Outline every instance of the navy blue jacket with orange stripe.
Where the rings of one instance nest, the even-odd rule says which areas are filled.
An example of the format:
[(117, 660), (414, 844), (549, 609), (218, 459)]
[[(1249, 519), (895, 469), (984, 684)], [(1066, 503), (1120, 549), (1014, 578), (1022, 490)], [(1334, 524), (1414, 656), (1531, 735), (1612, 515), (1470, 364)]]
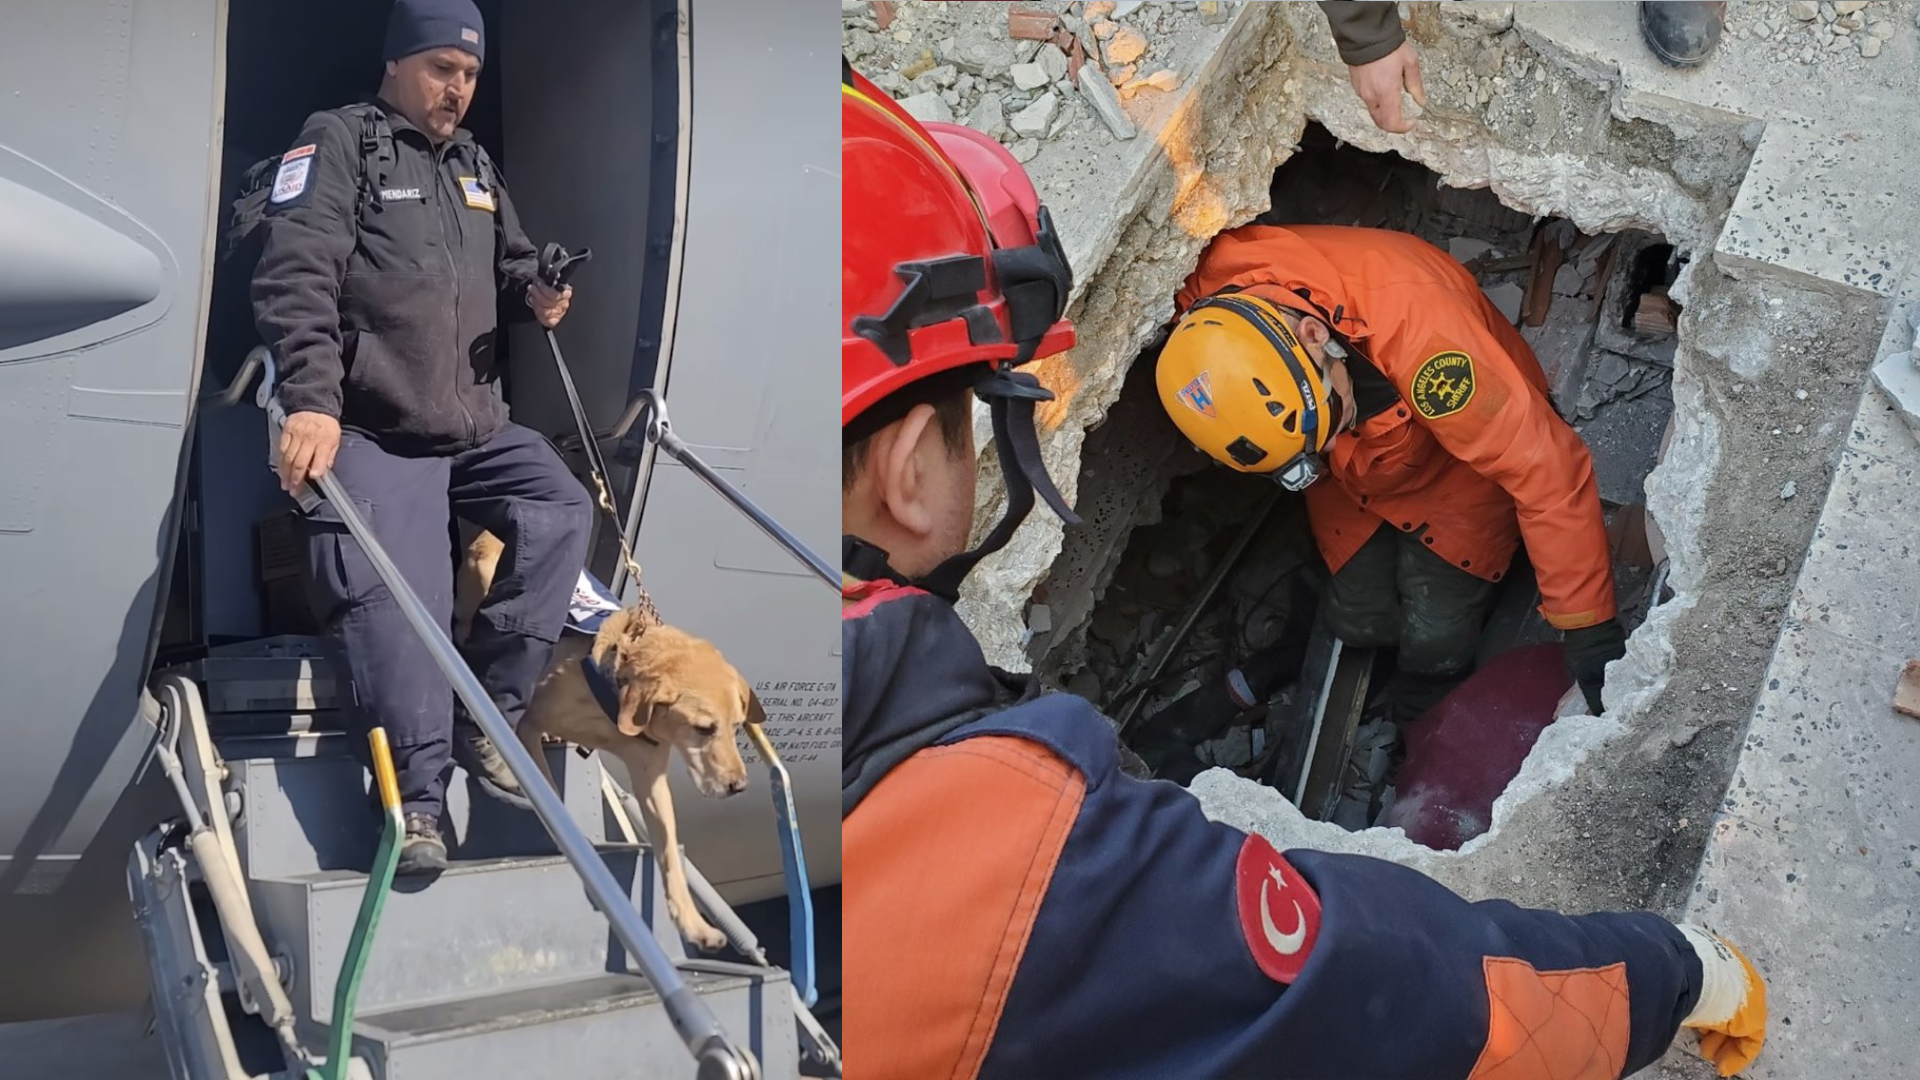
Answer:
[(849, 589), (843, 609), (843, 813), (846, 977), (844, 1047), (849, 1080), (946, 1078), (1199, 1077), (1589, 1080), (1630, 1074), (1661, 1056), (1698, 996), (1700, 962), (1673, 924), (1649, 913), (1567, 916), (1496, 901), (1469, 903), (1420, 873), (1372, 858), (1293, 849), (1283, 855), (1262, 838), (1207, 819), (1184, 788), (1122, 775), (1113, 730), (1087, 701), (995, 672), (948, 603), (916, 590), (872, 582)]

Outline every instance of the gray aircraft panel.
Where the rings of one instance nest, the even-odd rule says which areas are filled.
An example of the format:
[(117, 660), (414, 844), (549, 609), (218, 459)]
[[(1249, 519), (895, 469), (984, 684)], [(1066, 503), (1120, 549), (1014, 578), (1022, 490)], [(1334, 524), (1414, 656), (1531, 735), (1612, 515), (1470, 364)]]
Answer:
[[(598, 428), (610, 426), (624, 407), (640, 313), (642, 283), (653, 257), (646, 247), (653, 72), (650, 51), (655, 5), (622, 0), (581, 0), (564, 5), (505, 8), (496, 40), (511, 43), (513, 61), (502, 66), (506, 182), (531, 240), (538, 248), (555, 241), (575, 251), (590, 246), (594, 257), (577, 272), (575, 301), (556, 334), (589, 417)], [(543, 334), (532, 323), (511, 327), (511, 371), (514, 420), (545, 431), (571, 433), (575, 426)]]
[[(831, 351), (839, 308), (835, 273), (840, 219), (837, 112), (791, 105), (833, 76), (838, 47), (833, 28), (806, 5), (696, 3), (691, 8), (693, 138), (683, 270), (665, 393), (675, 429), (707, 461), (822, 555), (835, 548), (839, 520), (836, 475), (838, 365)], [(715, 641), (768, 701), (769, 732), (795, 776), (811, 874), (816, 885), (840, 879), (839, 815), (838, 602), (833, 594), (683, 467), (659, 454), (647, 490), (636, 544), (648, 589), (667, 618)], [(755, 787), (725, 803), (699, 799), (689, 783), (675, 786), (687, 852), (716, 883), (759, 881), (733, 892), (742, 899), (779, 892), (779, 882), (759, 875), (778, 860), (763, 774), (750, 758)]]
[[(0, 56), (10, 93), (0, 94), (0, 217), (56, 202), (72, 240), (112, 266), (111, 283), (76, 286), (75, 310), (96, 318), (76, 327), (0, 328), (0, 475), (5, 529), (0, 537), (0, 718), (10, 741), (0, 760), (0, 896), (51, 890), (93, 837), (137, 765), (146, 729), (137, 714), (199, 341), (212, 196), (209, 188), (222, 77), (223, 5), (213, 0), (43, 0), (10, 6)], [(0, 289), (25, 292), (30, 266), (10, 266)], [(20, 308), (0, 300), (0, 321)]]

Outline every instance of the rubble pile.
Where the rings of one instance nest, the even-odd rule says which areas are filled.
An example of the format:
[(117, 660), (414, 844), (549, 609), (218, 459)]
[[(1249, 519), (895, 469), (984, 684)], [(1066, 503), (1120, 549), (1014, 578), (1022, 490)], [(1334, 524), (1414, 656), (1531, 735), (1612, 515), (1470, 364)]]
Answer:
[(1226, 22), (1234, 5), (1223, 0), (1156, 2), (1099, 0), (1006, 4), (842, 0), (843, 48), (855, 67), (898, 100), (909, 113), (924, 121), (959, 122), (994, 136), (1024, 163), (1037, 156), (1042, 144), (1077, 124), (1103, 128), (1116, 140), (1132, 139), (1138, 132), (1123, 103), (1141, 93), (1167, 93), (1181, 88), (1183, 75), (1160, 61), (1174, 52), (1170, 43), (1190, 30)]
[(1868, 59), (1878, 58), (1885, 43), (1894, 37), (1895, 4), (1888, 2), (1861, 2), (1857, 0), (1795, 0), (1789, 3), (1729, 4), (1725, 32), (1732, 37), (1749, 39), (1772, 47), (1775, 61), (1812, 64), (1827, 55), (1856, 56)]
[[(1262, 523), (1251, 520), (1268, 485), (1210, 464), (1166, 421), (1152, 378), (1154, 343), (1138, 357), (1118, 402), (1084, 447), (1081, 491), (1099, 490), (1087, 474), (1117, 469), (1134, 477), (1126, 497), (1152, 500), (1125, 540), (1096, 555), (1094, 599), (1083, 629), (1069, 601), (1043, 585), (1033, 593), (1024, 641), (1043, 679), (1093, 700), (1123, 725), (1125, 740), (1152, 775), (1184, 784), (1205, 767), (1220, 766), (1263, 781), (1308, 698), (1322, 686), (1306, 673), (1275, 673), (1269, 655), (1299, 656), (1325, 577), (1297, 500), (1280, 502)], [(1263, 225), (1324, 224), (1390, 229), (1419, 236), (1458, 259), (1534, 349), (1548, 377), (1555, 406), (1591, 447), (1624, 623), (1636, 627), (1663, 586), (1664, 546), (1646, 515), (1644, 481), (1658, 461), (1673, 408), (1672, 378), (1680, 309), (1670, 292), (1686, 259), (1661, 235), (1641, 230), (1588, 234), (1563, 217), (1536, 218), (1503, 205), (1492, 190), (1439, 185), (1432, 170), (1396, 155), (1360, 150), (1312, 123), (1301, 134), (1295, 155), (1273, 174)], [(1387, 764), (1396, 749), (1392, 726), (1378, 722), (1377, 701), (1362, 687), (1363, 709), (1328, 817), (1349, 829), (1365, 828), (1395, 803)], [(1481, 661), (1558, 636), (1540, 617), (1532, 571), (1523, 558), (1509, 575), (1480, 642)], [(1265, 700), (1235, 712), (1219, 689), (1237, 673), (1247, 685), (1267, 687)], [(1391, 657), (1375, 663), (1378, 687), (1391, 676)], [(1258, 525), (1235, 562), (1236, 540)]]
[[(1090, 623), (1084, 659), (1086, 666), (1065, 681), (1068, 688), (1097, 702), (1118, 707), (1124, 690), (1137, 687), (1144, 659), (1172, 635), (1179, 616), (1223, 558), (1236, 532), (1250, 517), (1259, 488), (1224, 470), (1210, 468), (1175, 482), (1165, 501), (1165, 519), (1135, 530), (1112, 581)], [(1220, 662), (1268, 649), (1280, 640), (1293, 616), (1288, 577), (1312, 561), (1312, 551), (1298, 507), (1277, 511), (1230, 573), (1165, 668), (1161, 680), (1148, 691), (1141, 715), (1146, 719), (1195, 688), (1201, 680), (1223, 671)]]

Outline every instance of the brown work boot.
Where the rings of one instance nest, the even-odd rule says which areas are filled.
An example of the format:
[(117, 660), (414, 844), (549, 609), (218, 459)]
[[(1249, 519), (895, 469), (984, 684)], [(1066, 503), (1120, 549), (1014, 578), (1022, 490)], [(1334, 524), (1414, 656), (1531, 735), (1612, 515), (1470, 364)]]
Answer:
[(448, 869), (448, 851), (439, 831), (436, 819), (431, 815), (420, 812), (408, 812), (404, 817), (405, 830), (401, 843), (400, 855), (395, 870), (396, 875), (408, 875), (437, 873)]
[(453, 761), (466, 771), (489, 796), (523, 809), (531, 808), (519, 783), (510, 771), (498, 749), (481, 729), (469, 719), (463, 717), (455, 722), (452, 733), (451, 754)]
[(1722, 34), (1726, 4), (1723, 0), (1642, 0), (1639, 16), (1643, 37), (1653, 53), (1666, 64), (1677, 67), (1691, 67), (1699, 65), (1713, 52)]

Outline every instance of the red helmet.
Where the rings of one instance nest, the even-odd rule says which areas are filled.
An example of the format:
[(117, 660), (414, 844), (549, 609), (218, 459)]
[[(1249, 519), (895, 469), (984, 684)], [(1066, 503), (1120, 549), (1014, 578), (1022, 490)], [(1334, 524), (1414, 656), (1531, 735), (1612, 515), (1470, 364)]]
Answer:
[(842, 127), (843, 211), (843, 428), (879, 401), (924, 378), (970, 365), (1013, 366), (1072, 346), (1073, 328), (1061, 318), (1072, 277), (1052, 224), (1023, 168), (1006, 149), (986, 135), (956, 125), (919, 123), (865, 78), (843, 64)]
[[(1053, 397), (1032, 374), (1012, 369), (1073, 345), (1073, 329), (1062, 317), (1072, 284), (1071, 272), (1048, 213), (1020, 164), (992, 138), (952, 124), (920, 124), (843, 60), (842, 129), (843, 213), (843, 439), (855, 439), (903, 413), (902, 405), (969, 388), (990, 406), (997, 451), (1009, 496), (1002, 521), (972, 550), (950, 557), (914, 582), (933, 594), (956, 599), (961, 581), (980, 559), (1004, 546), (1040, 496), (1068, 525), (1079, 522), (1044, 470), (1034, 421), (1034, 405)], [(842, 569), (863, 580), (903, 578), (887, 563), (887, 553), (856, 536), (843, 536)]]

